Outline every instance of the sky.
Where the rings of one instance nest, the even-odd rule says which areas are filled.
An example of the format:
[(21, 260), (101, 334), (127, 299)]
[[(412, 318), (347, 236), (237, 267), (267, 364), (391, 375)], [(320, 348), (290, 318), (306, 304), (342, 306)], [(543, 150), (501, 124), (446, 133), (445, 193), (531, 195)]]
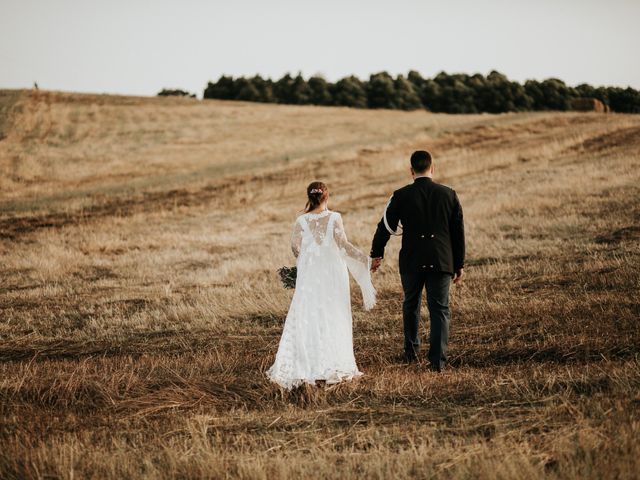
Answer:
[(383, 70), (394, 75), (416, 70), (428, 78), (440, 72), (486, 74), (495, 69), (515, 80), (559, 78), (571, 85), (583, 83), (640, 88), (640, 0), (422, 0), (225, 0), (101, 0), (0, 0), (0, 88), (30, 88), (36, 81), (41, 89), (140, 95), (154, 95), (163, 88), (182, 88), (200, 96), (208, 81), (216, 81), (220, 75), (247, 76), (258, 74), (276, 79), (288, 72), (308, 77), (317, 73), (332, 81), (353, 74), (363, 79)]

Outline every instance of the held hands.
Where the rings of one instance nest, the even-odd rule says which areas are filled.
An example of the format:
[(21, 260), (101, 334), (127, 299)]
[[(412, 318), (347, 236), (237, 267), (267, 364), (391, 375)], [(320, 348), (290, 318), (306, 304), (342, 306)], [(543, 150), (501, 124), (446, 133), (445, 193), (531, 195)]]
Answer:
[(455, 284), (459, 283), (461, 279), (464, 274), (464, 272), (463, 268), (459, 268), (461, 269), (456, 270), (453, 280), (454, 285)]
[(375, 273), (380, 266), (382, 262), (382, 257), (378, 257), (376, 258), (372, 258), (371, 265), (370, 269), (372, 273)]

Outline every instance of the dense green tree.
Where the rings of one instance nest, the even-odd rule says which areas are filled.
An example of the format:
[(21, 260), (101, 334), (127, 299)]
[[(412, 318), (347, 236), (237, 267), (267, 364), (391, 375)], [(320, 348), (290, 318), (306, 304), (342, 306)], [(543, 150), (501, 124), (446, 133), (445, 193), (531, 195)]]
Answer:
[(551, 78), (540, 82), (533, 80), (528, 80), (524, 86), (526, 94), (531, 98), (533, 110), (560, 110), (562, 111), (570, 109), (570, 100), (577, 96), (576, 92), (559, 79)]
[(365, 84), (355, 76), (350, 76), (340, 80), (335, 84), (329, 86), (333, 105), (360, 108), (367, 108), (367, 96)]
[(297, 102), (294, 101), (293, 86), (294, 81), (289, 73), (288, 73), (274, 83), (273, 87), (273, 91), (275, 99), (279, 103), (292, 104)]
[(407, 78), (414, 86), (416, 90), (416, 91), (420, 91), (423, 87), (426, 81), (426, 79), (422, 77), (420, 73), (414, 70), (412, 70), (408, 72)]
[(533, 104), (533, 100), (526, 92), (524, 86), (517, 82), (509, 82), (510, 99), (514, 106), (514, 111), (527, 111), (531, 110)]
[(497, 113), (515, 111), (525, 111), (530, 109), (533, 103), (532, 98), (528, 96), (523, 86), (516, 82), (509, 81), (506, 76), (496, 71), (492, 71), (486, 78), (474, 75), (472, 78), (472, 86), (476, 93), (476, 107), (478, 111)]
[(422, 87), (419, 93), (422, 103), (426, 109), (435, 112), (440, 112), (445, 110), (442, 106), (442, 90), (439, 84), (433, 80), (429, 79), (422, 84)]
[(366, 87), (367, 95), (367, 101), (369, 108), (382, 108), (393, 109), (398, 108), (398, 100), (396, 94), (396, 90), (393, 78), (386, 72), (379, 72), (381, 73), (372, 74)]
[(216, 83), (209, 82), (203, 94), (203, 98), (221, 99), (230, 100), (235, 99), (237, 92), (235, 88), (235, 82), (233, 78), (234, 77), (222, 75)]
[(640, 113), (640, 92), (629, 87), (625, 89), (618, 87), (610, 87), (607, 89), (607, 93), (609, 100), (609, 105), (613, 111), (625, 113)]
[(235, 83), (235, 89), (237, 92), (234, 99), (238, 100), (259, 102), (261, 100), (261, 96), (259, 91), (254, 84), (251, 79), (242, 78), (237, 79)]
[(475, 105), (474, 93), (472, 89), (465, 84), (462, 80), (455, 80), (452, 85), (443, 88), (442, 101), (443, 104), (447, 105), (446, 113), (477, 113), (477, 109)]
[(467, 85), (469, 79), (469, 75), (459, 74), (449, 75), (442, 71), (433, 79), (440, 87), (441, 94), (439, 99), (440, 103), (440, 111), (448, 113), (477, 113), (475, 102), (475, 98), (473, 89)]
[(575, 88), (578, 95), (578, 96), (588, 98), (590, 97), (595, 98), (596, 88), (590, 85), (586, 84), (581, 84), (576, 87)]
[(414, 83), (405, 78), (401, 75), (398, 75), (394, 82), (394, 86), (396, 93), (396, 108), (407, 110), (414, 110), (423, 108), (422, 102)]
[(259, 99), (257, 101), (268, 103), (277, 102), (273, 93), (273, 83), (270, 79), (266, 80), (261, 77), (259, 74), (249, 79), (257, 91), (259, 95)]
[(312, 103), (312, 96), (313, 92), (306, 81), (300, 73), (293, 79), (291, 86), (291, 97), (292, 101), (289, 103), (300, 104), (308, 104)]
[(317, 105), (332, 105), (332, 96), (330, 90), (330, 84), (323, 78), (319, 76), (314, 76), (309, 79), (308, 84), (310, 91), (310, 103)]

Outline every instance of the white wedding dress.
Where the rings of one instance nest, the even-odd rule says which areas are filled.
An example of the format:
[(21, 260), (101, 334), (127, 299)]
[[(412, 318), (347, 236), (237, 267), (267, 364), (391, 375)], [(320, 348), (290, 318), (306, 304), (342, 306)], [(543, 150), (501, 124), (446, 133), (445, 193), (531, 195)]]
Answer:
[(304, 383), (314, 384), (318, 380), (324, 380), (328, 383), (335, 383), (362, 375), (356, 364), (353, 351), (349, 272), (353, 275), (362, 292), (364, 307), (368, 310), (374, 307), (376, 293), (371, 281), (369, 257), (353, 246), (347, 239), (340, 214), (329, 210), (317, 214), (309, 213), (299, 216), (295, 222), (291, 242), (292, 251), (297, 258), (297, 275), (295, 292), (286, 318), (275, 361), (267, 372), (267, 376), (274, 382), (287, 389), (291, 389)]

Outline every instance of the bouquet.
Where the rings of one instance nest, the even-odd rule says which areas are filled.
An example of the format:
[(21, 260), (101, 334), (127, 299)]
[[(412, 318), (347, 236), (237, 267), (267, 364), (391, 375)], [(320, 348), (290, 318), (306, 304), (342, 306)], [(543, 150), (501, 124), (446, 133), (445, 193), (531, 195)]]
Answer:
[(297, 270), (297, 266), (290, 267), (284, 266), (277, 270), (284, 288), (290, 289), (294, 289), (296, 284)]

